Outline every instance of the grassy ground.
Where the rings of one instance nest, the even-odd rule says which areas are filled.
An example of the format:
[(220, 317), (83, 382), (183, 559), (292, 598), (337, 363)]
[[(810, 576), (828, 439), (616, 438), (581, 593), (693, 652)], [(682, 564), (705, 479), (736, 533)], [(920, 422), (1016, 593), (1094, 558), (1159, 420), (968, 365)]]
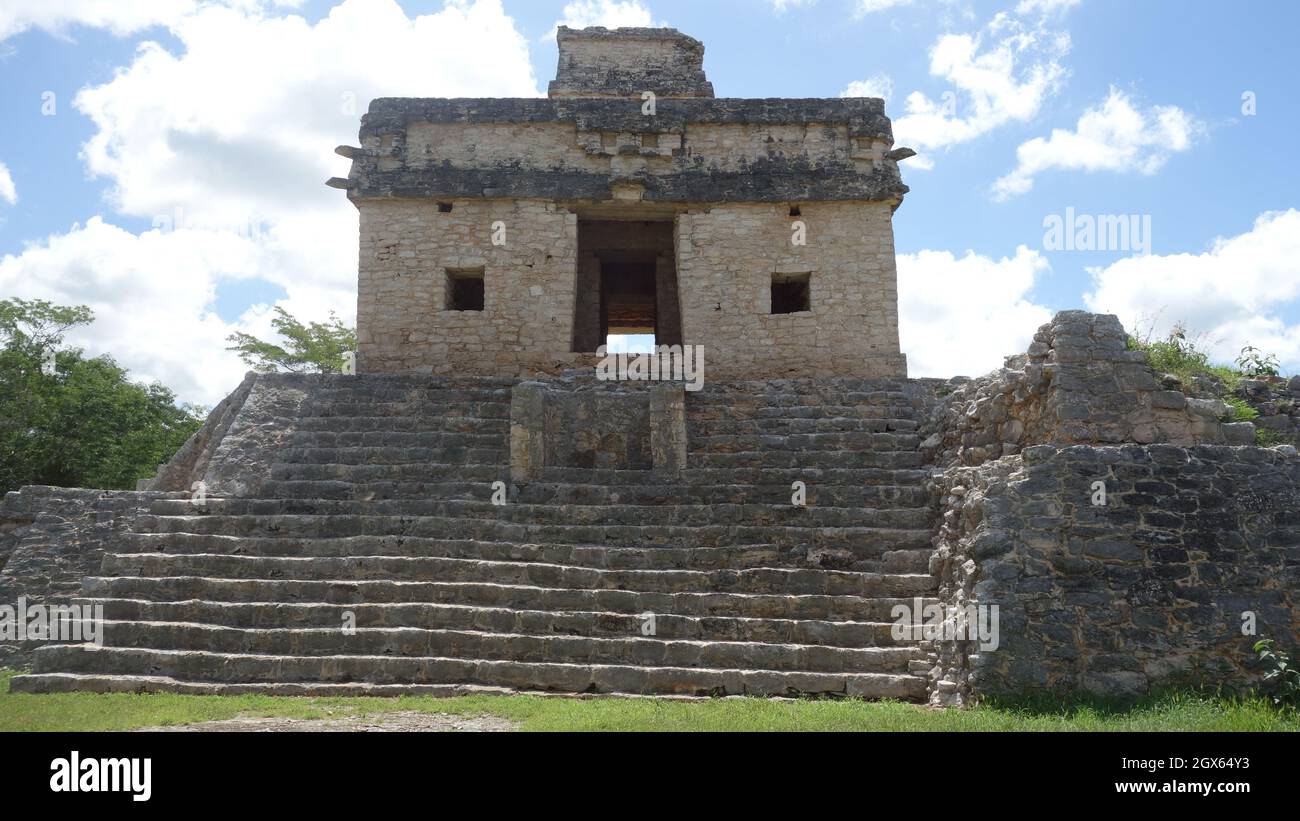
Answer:
[(0, 731), (55, 731), (122, 730), (248, 717), (321, 719), (411, 711), (471, 716), (490, 715), (518, 722), (523, 730), (546, 731), (1183, 731), (1300, 731), (1300, 714), (1277, 712), (1261, 701), (1238, 701), (1185, 694), (1171, 695), (1128, 706), (1096, 704), (983, 706), (967, 710), (932, 710), (910, 704), (851, 701), (784, 701), (757, 699), (729, 699), (689, 702), (651, 699), (570, 699), (534, 696), (472, 696), (446, 699), (300, 698), (247, 695), (232, 697), (172, 695), (72, 694), (35, 695), (10, 693), (8, 683), (13, 671), (0, 671)]

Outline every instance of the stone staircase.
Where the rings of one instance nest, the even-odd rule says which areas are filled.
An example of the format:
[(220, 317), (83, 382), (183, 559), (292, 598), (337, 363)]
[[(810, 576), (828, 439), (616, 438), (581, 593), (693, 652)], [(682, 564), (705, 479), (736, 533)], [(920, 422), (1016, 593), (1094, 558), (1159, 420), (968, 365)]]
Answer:
[[(687, 396), (688, 467), (680, 472), (547, 467), (529, 482), (511, 484), (509, 465), (511, 382), (503, 380), (338, 377), (315, 388), (256, 498), (158, 499), (104, 559), (100, 575), (86, 579), (80, 603), (105, 606), (105, 646), (53, 645), (38, 650), (33, 673), (13, 679), (15, 690), (146, 690), (344, 694), (449, 693), (499, 689), (594, 693), (706, 695), (836, 695), (923, 700), (933, 659), (928, 645), (891, 638), (892, 607), (933, 596), (937, 584), (927, 569), (934, 523), (917, 436), (917, 410), (902, 381), (782, 381), (714, 384)], [(806, 483), (807, 506), (790, 504), (795, 481)], [(508, 485), (508, 504), (493, 504), (494, 482)]]

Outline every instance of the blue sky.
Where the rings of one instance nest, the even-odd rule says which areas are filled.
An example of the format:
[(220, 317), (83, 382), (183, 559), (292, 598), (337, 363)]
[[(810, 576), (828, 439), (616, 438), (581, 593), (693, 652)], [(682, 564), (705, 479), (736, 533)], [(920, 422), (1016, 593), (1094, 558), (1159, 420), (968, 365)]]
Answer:
[[(74, 340), (92, 353), (110, 352), (142, 379), (161, 379), (188, 399), (211, 404), (233, 386), (243, 368), (221, 344), (232, 329), (269, 334), (270, 308), (278, 302), (309, 319), (355, 312), (355, 210), (321, 181), (348, 168), (330, 150), (355, 138), (357, 119), (372, 95), (523, 96), (542, 94), (555, 69), (555, 24), (669, 24), (705, 42), (705, 68), (720, 97), (825, 97), (885, 93), (898, 140), (922, 153), (902, 166), (912, 192), (895, 217), (904, 345), (915, 375), (970, 373), (994, 368), (1058, 308), (1109, 310), (1160, 333), (1182, 320), (1225, 360), (1248, 342), (1279, 354), (1290, 373), (1300, 368), (1300, 176), (1292, 151), (1300, 121), (1291, 38), (1300, 27), (1300, 3), (1247, 2), (1225, 9), (1207, 0), (1133, 3), (1120, 0), (1015, 0), (1005, 3), (932, 0), (581, 0), (459, 0), (455, 2), (175, 0), (102, 5), (6, 0), (0, 18), (0, 294), (92, 304), (100, 320)], [(1068, 211), (1085, 216), (1134, 216), (1151, 231), (1125, 249), (1068, 250), (1045, 244), (1044, 220)]]

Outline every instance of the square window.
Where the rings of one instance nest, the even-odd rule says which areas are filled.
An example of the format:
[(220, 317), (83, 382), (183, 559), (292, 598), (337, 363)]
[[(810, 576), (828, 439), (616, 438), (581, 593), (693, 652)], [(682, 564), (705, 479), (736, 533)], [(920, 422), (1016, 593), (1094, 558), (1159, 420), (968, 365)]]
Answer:
[(802, 273), (773, 273), (771, 284), (771, 314), (786, 314), (811, 311), (810, 280), (810, 272)]
[(445, 306), (446, 310), (463, 311), (484, 311), (484, 268), (480, 268), (446, 269), (446, 297)]

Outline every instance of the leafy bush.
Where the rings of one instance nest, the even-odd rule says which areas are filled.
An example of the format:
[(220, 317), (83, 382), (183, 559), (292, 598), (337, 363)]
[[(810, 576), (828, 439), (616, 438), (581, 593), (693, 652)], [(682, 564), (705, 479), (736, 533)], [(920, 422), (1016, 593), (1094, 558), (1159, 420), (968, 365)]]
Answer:
[(332, 311), (327, 322), (309, 322), (305, 324), (279, 306), (275, 308), (276, 318), (271, 321), (272, 327), (287, 341), (287, 347), (264, 341), (252, 335), (240, 332), (231, 334), (227, 339), (232, 345), (226, 350), (237, 351), (244, 362), (260, 373), (343, 373), (348, 361), (348, 354), (357, 350), (356, 328), (345, 325)]
[(1259, 412), (1244, 399), (1240, 397), (1231, 395), (1223, 397), (1223, 401), (1230, 407), (1230, 417), (1229, 421), (1241, 422), (1246, 421), (1252, 421), (1258, 418)]
[(1272, 354), (1266, 354), (1248, 343), (1241, 351), (1236, 361), (1237, 365), (1245, 375), (1253, 378), (1266, 377), (1275, 377), (1279, 375), (1279, 364), (1276, 356)]
[(1255, 441), (1256, 445), (1264, 447), (1270, 447), (1276, 445), (1289, 443), (1287, 437), (1279, 431), (1266, 428), (1257, 428), (1255, 432)]
[(1257, 660), (1264, 669), (1262, 689), (1276, 706), (1300, 707), (1300, 670), (1295, 665), (1289, 652), (1277, 650), (1274, 640), (1264, 639), (1255, 643), (1253, 649), (1257, 656)]
[(66, 307), (39, 300), (0, 300), (0, 493), (33, 484), (110, 489), (133, 489), (138, 479), (151, 475), (158, 465), (168, 459), (203, 422), (204, 410), (193, 406), (177, 406), (174, 393), (160, 384), (143, 385), (130, 381), (128, 373), (107, 356), (87, 359), (79, 349), (59, 349), (66, 331), (92, 321), (93, 315), (86, 307)]
[(1188, 333), (1182, 325), (1175, 325), (1165, 340), (1153, 340), (1149, 331), (1142, 336), (1130, 336), (1128, 347), (1133, 350), (1146, 351), (1151, 366), (1158, 372), (1172, 374), (1185, 384), (1189, 383), (1196, 377), (1216, 378), (1224, 383), (1225, 392), (1235, 389), (1241, 377), (1239, 372), (1227, 366), (1213, 364), (1207, 352), (1201, 348), (1204, 344), (1202, 336), (1189, 337)]

